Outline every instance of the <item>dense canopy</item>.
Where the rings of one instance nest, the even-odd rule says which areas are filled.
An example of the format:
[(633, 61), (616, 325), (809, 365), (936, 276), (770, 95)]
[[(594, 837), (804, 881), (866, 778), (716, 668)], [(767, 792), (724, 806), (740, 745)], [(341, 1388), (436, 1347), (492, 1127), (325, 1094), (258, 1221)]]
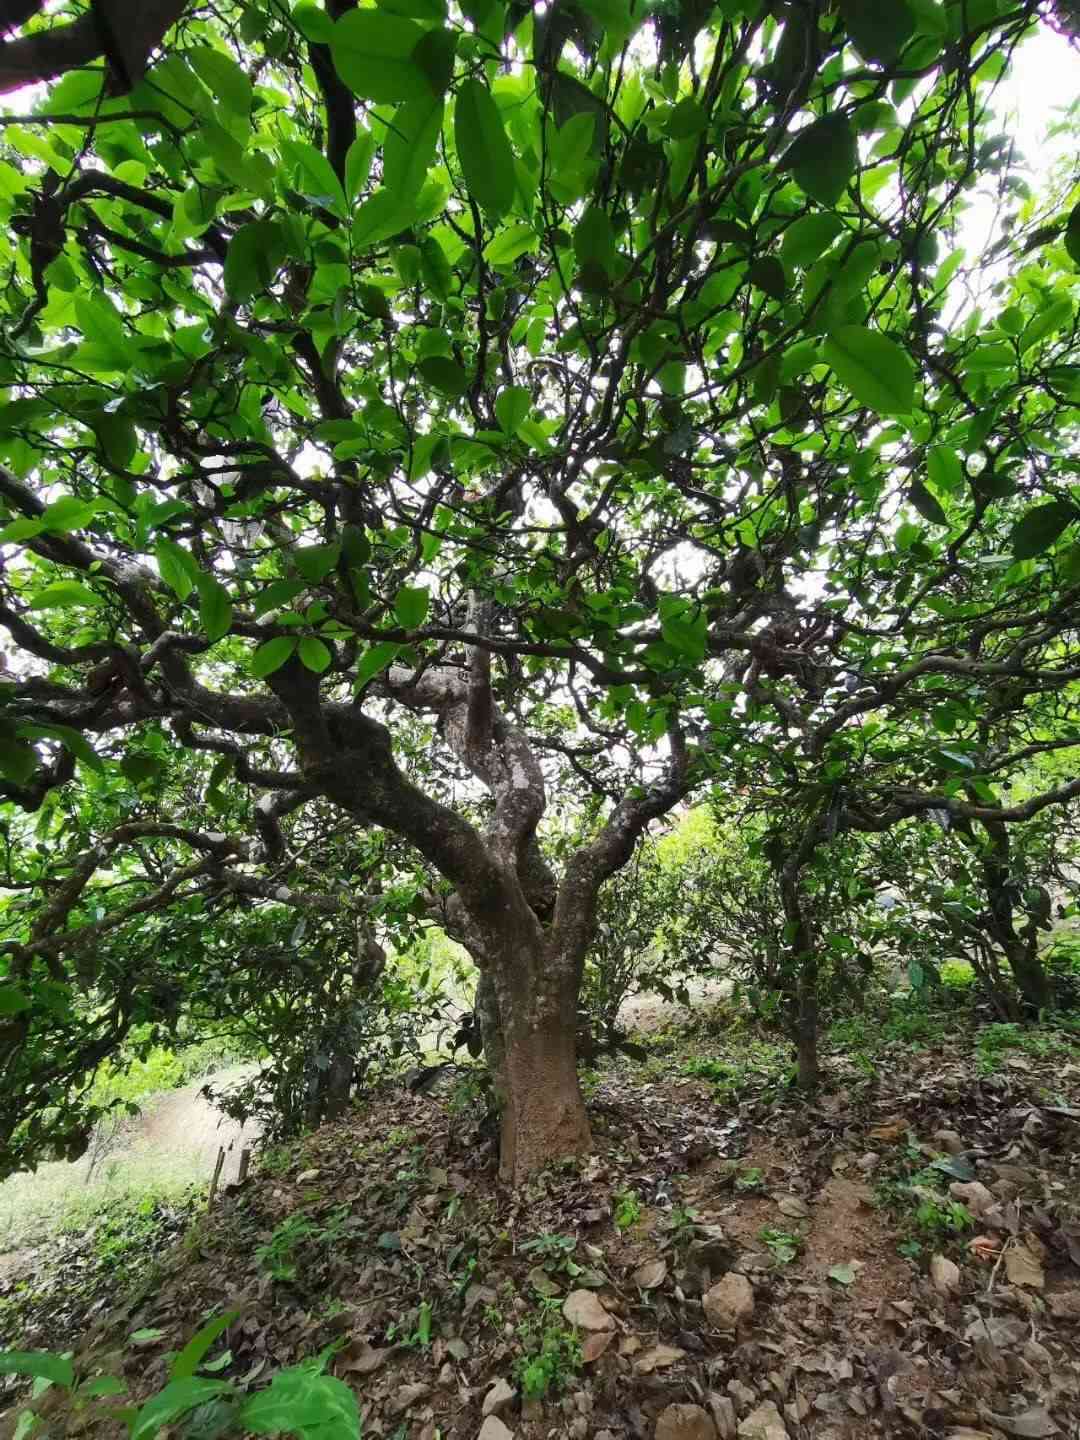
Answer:
[[(154, 1007), (159, 926), (189, 934), (230, 903), (359, 916), (362, 930), (436, 915), (479, 964), (485, 1043), (503, 1095), (503, 1172), (511, 1179), (589, 1141), (575, 1070), (574, 1009), (600, 892), (652, 821), (708, 786), (769, 790), (794, 819), (776, 854), (789, 945), (812, 1009), (814, 943), (799, 897), (799, 875), (820, 843), (927, 813), (1000, 827), (1080, 793), (1067, 775), (1019, 797), (1009, 787), (1032, 755), (1073, 744), (1080, 572), (1078, 463), (1080, 208), (1076, 173), (1036, 187), (994, 111), (1014, 50), (1044, 21), (1070, 32), (1070, 8), (1023, 0), (558, 1), (535, 10), (514, 0), (252, 3), (149, 7), (169, 33), (145, 38), (146, 69), (110, 50), (21, 95), (0, 136), (1, 300), (0, 621), (8, 636), (0, 753), (8, 826), (0, 1056), (13, 1091), (38, 1096), (11, 1120), (9, 1163), (25, 1162), (51, 1132), (43, 1108), (94, 1066), (96, 1040), (41, 1081), (41, 1056), (72, 1028), (101, 1037)], [(41, 54), (83, 7), (36, 14), (0, 51)], [(550, 810), (592, 816), (577, 847), (543, 849)], [(996, 214), (991, 245), (975, 254), (958, 237), (972, 203)]]

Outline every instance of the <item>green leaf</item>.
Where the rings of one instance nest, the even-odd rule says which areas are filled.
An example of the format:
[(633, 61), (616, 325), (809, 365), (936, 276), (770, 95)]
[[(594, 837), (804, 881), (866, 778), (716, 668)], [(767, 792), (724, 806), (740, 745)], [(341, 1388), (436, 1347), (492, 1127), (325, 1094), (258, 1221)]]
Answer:
[(903, 0), (843, 0), (839, 0), (839, 9), (853, 43), (864, 59), (888, 65), (897, 59), (906, 44), (915, 32), (915, 20)]
[(499, 232), (484, 248), (483, 255), (489, 264), (496, 266), (510, 265), (526, 252), (535, 250), (538, 245), (538, 238), (534, 229), (531, 225), (519, 223)]
[(330, 40), (331, 53), (337, 73), (353, 93), (362, 98), (378, 102), (396, 102), (429, 97), (433, 89), (424, 70), (413, 56), (426, 31), (412, 20), (374, 9), (352, 9), (336, 21)]
[(842, 1285), (847, 1286), (854, 1284), (856, 1277), (856, 1272), (852, 1263), (844, 1263), (831, 1266), (827, 1273), (828, 1277)]
[(399, 625), (408, 630), (414, 630), (422, 625), (428, 613), (429, 601), (429, 591), (427, 587), (417, 587), (403, 586), (398, 590), (394, 603), (394, 612)]
[(829, 212), (816, 212), (803, 216), (792, 224), (784, 234), (781, 244), (781, 258), (786, 265), (805, 268), (818, 259), (844, 229), (843, 223), (838, 216)]
[(114, 1396), (127, 1393), (128, 1388), (124, 1381), (115, 1376), (106, 1375), (95, 1378), (79, 1386), (78, 1398), (82, 1400)]
[(356, 675), (356, 689), (360, 688), (390, 665), (397, 656), (401, 647), (398, 643), (380, 642), (370, 647), (361, 658), (357, 666)]
[[(640, 7), (633, 7), (624, 0), (579, 0), (581, 8), (602, 26), (606, 34), (616, 47), (623, 46), (644, 18), (644, 10)], [(631, 7), (638, 10), (637, 19), (631, 16)]]
[(528, 388), (520, 386), (510, 386), (501, 391), (496, 399), (495, 406), (496, 417), (500, 426), (507, 434), (516, 435), (522, 424), (528, 418), (532, 405), (532, 395)]
[(47, 505), (40, 518), (41, 528), (50, 533), (68, 533), (83, 527), (100, 509), (98, 502), (85, 500), (72, 495), (61, 497)]
[(226, 108), (246, 118), (250, 113), (253, 96), (252, 85), (246, 74), (231, 57), (218, 50), (208, 46), (195, 46), (184, 51), (184, 57), (213, 95), (223, 103)]
[(331, 573), (340, 558), (341, 546), (337, 543), (300, 547), (292, 553), (292, 560), (300, 574), (311, 584), (319, 584)]
[(232, 624), (233, 608), (227, 589), (213, 577), (200, 574), (197, 584), (200, 600), (200, 620), (207, 638), (212, 644), (223, 637), (229, 630)]
[(915, 481), (910, 488), (908, 494), (908, 499), (916, 511), (931, 523), (941, 526), (945, 526), (949, 523), (946, 515), (939, 502), (921, 481)]
[(41, 519), (19, 518), (0, 529), (0, 544), (15, 542), (30, 538), (42, 533), (45, 525)]
[(964, 487), (964, 474), (960, 458), (952, 448), (940, 445), (931, 447), (927, 454), (927, 471), (930, 481), (939, 492), (950, 494), (959, 492)]
[(314, 146), (305, 142), (282, 140), (279, 147), (285, 161), (299, 171), (301, 191), (311, 198), (327, 202), (327, 208), (341, 218), (345, 218), (347, 211), (347, 201), (341, 182), (324, 154)]
[(412, 205), (422, 185), (427, 171), (433, 162), (443, 120), (444, 104), (442, 98), (427, 94), (398, 106), (389, 127), (383, 149), (383, 185), (403, 205)]
[(26, 784), (35, 773), (38, 767), (38, 757), (33, 748), (15, 739), (0, 735), (0, 773), (17, 784)]
[(855, 135), (847, 119), (841, 114), (832, 114), (814, 123), (798, 134), (783, 158), (784, 167), (790, 169), (802, 190), (825, 206), (833, 206), (842, 196), (857, 167), (858, 157)]
[(332, 661), (332, 654), (328, 646), (321, 640), (314, 636), (305, 636), (300, 639), (298, 647), (298, 654), (299, 658), (306, 668), (317, 674), (322, 674), (327, 670)]
[(462, 82), (455, 103), (454, 122), (455, 144), (467, 186), (476, 201), (489, 216), (497, 219), (510, 208), (514, 198), (516, 183), (513, 155), (506, 137), (499, 111), (487, 87), (477, 80), (470, 78)]
[(1069, 526), (1080, 517), (1080, 513), (1072, 503), (1061, 500), (1052, 500), (1028, 510), (1014, 526), (1010, 535), (1009, 543), (1015, 560), (1023, 560), (1035, 557), (1048, 549)]
[(897, 343), (878, 333), (862, 327), (850, 325), (840, 327), (827, 336), (822, 350), (823, 358), (859, 402), (883, 415), (907, 415), (914, 406), (914, 367), (908, 355)]
[(230, 240), (224, 267), (224, 281), (226, 290), (233, 299), (244, 300), (267, 288), (276, 276), (286, 252), (284, 232), (275, 221), (261, 220), (242, 226)]
[(268, 1388), (249, 1399), (240, 1413), (240, 1426), (257, 1434), (296, 1433), (304, 1440), (359, 1440), (360, 1422), (356, 1398), (350, 1387), (336, 1378), (296, 1367), (276, 1373)]
[(279, 636), (266, 641), (258, 647), (251, 658), (250, 671), (255, 678), (262, 679), (273, 673), (287, 661), (296, 649), (298, 642), (293, 636)]
[(429, 234), (422, 241), (420, 247), (420, 261), (421, 277), (426, 290), (438, 300), (446, 300), (451, 292), (452, 271), (444, 251), (436, 238)]
[(155, 548), (155, 557), (161, 577), (182, 602), (186, 600), (194, 588), (198, 578), (199, 570), (196, 561), (182, 546), (167, 538), (160, 538)]
[(707, 618), (703, 610), (694, 607), (680, 597), (663, 596), (660, 603), (661, 635), (668, 645), (695, 664), (705, 659), (707, 644)]
[(170, 1379), (176, 1380), (192, 1376), (199, 1367), (200, 1363), (215, 1341), (239, 1316), (241, 1312), (234, 1309), (212, 1319), (199, 1329), (177, 1355), (170, 1368)]
[(314, 3), (310, 0), (304, 0), (293, 7), (291, 18), (293, 23), (303, 36), (310, 41), (320, 44), (329, 44), (333, 31), (333, 20), (320, 5)]
[[(10, 1015), (23, 1012), (31, 1007), (32, 1002), (22, 991), (13, 986), (7, 985), (0, 985), (0, 1015)], [(0, 1373), (13, 1373), (36, 1374), (40, 1372), (11, 1368), (3, 1369), (4, 1362), (11, 1352), (0, 1352)]]
[(1080, 267), (1080, 204), (1077, 204), (1071, 212), (1065, 228), (1064, 243), (1067, 253), (1076, 265)]
[(605, 210), (598, 205), (592, 204), (587, 207), (575, 228), (573, 238), (573, 248), (581, 266), (594, 265), (610, 278), (614, 271), (616, 255), (615, 235), (611, 221)]
[(59, 741), (79, 760), (97, 773), (102, 773), (104, 769), (103, 761), (83, 734), (72, 727), (58, 723), (44, 724), (32, 724), (24, 723), (19, 726), (18, 733), (21, 738), (34, 739), (54, 739)]
[(102, 598), (84, 584), (71, 580), (63, 580), (47, 585), (30, 600), (28, 609), (35, 610), (73, 606), (96, 607), (103, 604)]
[(783, 300), (788, 289), (788, 279), (781, 261), (774, 256), (763, 256), (751, 264), (748, 271), (748, 277), (752, 284), (769, 296), (778, 300)]
[(164, 1425), (169, 1424), (209, 1400), (231, 1391), (232, 1387), (228, 1382), (192, 1376), (172, 1380), (138, 1410), (130, 1425), (130, 1440), (151, 1440)]
[(371, 131), (362, 127), (358, 132), (356, 139), (350, 145), (346, 156), (345, 169), (345, 192), (350, 203), (354, 200), (367, 182), (376, 148), (376, 140)]
[(0, 1353), (0, 1374), (8, 1375), (15, 1374), (45, 1379), (70, 1389), (74, 1383), (74, 1371), (70, 1358), (49, 1352), (29, 1352), (5, 1351)]
[(417, 368), (426, 382), (441, 393), (454, 398), (458, 398), (466, 393), (471, 382), (468, 374), (460, 364), (446, 356), (431, 356), (420, 361)]

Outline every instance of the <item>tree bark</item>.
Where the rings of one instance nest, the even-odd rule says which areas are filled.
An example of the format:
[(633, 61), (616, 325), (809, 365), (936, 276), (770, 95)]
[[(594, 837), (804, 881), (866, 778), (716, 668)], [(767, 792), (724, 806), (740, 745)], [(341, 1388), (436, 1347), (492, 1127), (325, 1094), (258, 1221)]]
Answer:
[(578, 1079), (576, 1013), (581, 967), (542, 952), (523, 965), (521, 955), (508, 957), (494, 979), (502, 1025), (502, 1054), (496, 1089), (501, 1101), (500, 1130), (500, 1180), (517, 1186), (535, 1172), (568, 1157), (584, 1154), (591, 1149), (591, 1130)]
[(982, 874), (990, 911), (990, 933), (1004, 954), (1017, 987), (1027, 1008), (1036, 1012), (1053, 1007), (1052, 988), (1038, 952), (1038, 926), (1033, 916), (1021, 932), (1017, 930), (1015, 907), (1016, 884), (1012, 873), (1010, 840), (1007, 827), (1003, 823), (982, 821), (989, 842), (982, 863)]
[(787, 931), (787, 938), (796, 972), (794, 1025), (797, 1056), (797, 1081), (800, 1089), (810, 1090), (817, 1086), (819, 1078), (818, 1036), (819, 1028), (818, 966), (813, 929), (803, 903), (801, 879), (806, 853), (812, 853), (813, 842), (808, 836), (796, 852), (786, 859), (780, 870), (780, 890)]

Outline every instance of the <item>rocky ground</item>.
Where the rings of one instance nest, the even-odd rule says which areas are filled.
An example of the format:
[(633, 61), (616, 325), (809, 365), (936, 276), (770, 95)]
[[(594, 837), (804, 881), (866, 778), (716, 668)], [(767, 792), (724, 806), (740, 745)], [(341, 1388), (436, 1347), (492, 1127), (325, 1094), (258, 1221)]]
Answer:
[(857, 1440), (883, 1433), (962, 1440), (1080, 1436), (1080, 1050), (1068, 1033), (1040, 1032), (1037, 1043), (997, 1026), (992, 1047), (964, 1021), (920, 1035), (867, 1022), (859, 1046), (837, 1045), (821, 1092), (808, 1104), (786, 1085), (786, 1059), (723, 1011), (681, 1036), (654, 1031), (646, 1064), (617, 1061), (588, 1077), (597, 1153), (510, 1195), (496, 1188), (494, 1140), (472, 1077), (464, 1073), (434, 1096), (393, 1091), (288, 1150), (269, 1150), (247, 1184), (227, 1190), (212, 1213), (174, 1215), (175, 1243), (124, 1260), (127, 1294), (90, 1259), (80, 1286), (74, 1252), (0, 1300), (0, 1339), (23, 1348), (73, 1348), (85, 1373), (122, 1368), (136, 1393), (149, 1393), (164, 1380), (168, 1356), (216, 1309), (241, 1311), (214, 1353), (215, 1372), (255, 1388), (280, 1366), (325, 1351), (332, 1371), (356, 1389), (368, 1435), (400, 1440), (752, 1440)]

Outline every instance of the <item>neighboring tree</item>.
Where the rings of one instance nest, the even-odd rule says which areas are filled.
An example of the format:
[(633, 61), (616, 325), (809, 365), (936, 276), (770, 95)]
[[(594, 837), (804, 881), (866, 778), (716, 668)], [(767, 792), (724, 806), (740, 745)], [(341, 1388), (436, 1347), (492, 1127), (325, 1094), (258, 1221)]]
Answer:
[[(650, 824), (715, 775), (782, 768), (817, 706), (855, 670), (861, 687), (813, 730), (833, 788), (857, 759), (873, 713), (950, 684), (1065, 684), (1078, 600), (1072, 532), (1080, 507), (1066, 480), (1080, 397), (1074, 342), (1080, 208), (1025, 214), (1009, 148), (990, 130), (992, 89), (1042, 9), (1036, 0), (674, 4), (649, 15), (621, 0), (558, 0), (538, 13), (490, 0), (358, 8), (345, 3), (191, 8), (143, 79), (122, 100), (102, 92), (103, 71), (73, 71), (5, 133), (0, 172), (7, 333), (0, 349), (0, 500), (8, 509), (0, 618), (12, 641), (0, 751), (4, 798), (27, 814), (70, 794), (68, 875), (43, 897), (37, 882), (9, 945), (0, 1056), (17, 1067), (40, 1009), (94, 982), (94, 946), (136, 917), (194, 904), (208, 888), (327, 913), (364, 897), (299, 883), (307, 813), (398, 837), (426, 865), (413, 896), (477, 961), (486, 1047), (502, 1106), (502, 1175), (512, 1182), (591, 1141), (576, 1071), (575, 1013), (602, 885), (627, 862)], [(985, 181), (1002, 199), (1004, 236), (986, 265), (1016, 262), (1016, 299), (1007, 312), (968, 310), (950, 326), (964, 257), (942, 254), (970, 188)], [(214, 756), (215, 829), (160, 776), (122, 825), (99, 826), (89, 798), (154, 743)], [(554, 870), (539, 846), (550, 781), (564, 774), (602, 804), (601, 824)], [(107, 865), (138, 874), (136, 909), (96, 916)], [(966, 590), (1011, 535), (1024, 583)], [(1036, 672), (1018, 627), (1063, 652)], [(836, 806), (821, 794), (811, 824), (828, 828)], [(139, 855), (145, 841), (176, 848), (173, 861)]]

